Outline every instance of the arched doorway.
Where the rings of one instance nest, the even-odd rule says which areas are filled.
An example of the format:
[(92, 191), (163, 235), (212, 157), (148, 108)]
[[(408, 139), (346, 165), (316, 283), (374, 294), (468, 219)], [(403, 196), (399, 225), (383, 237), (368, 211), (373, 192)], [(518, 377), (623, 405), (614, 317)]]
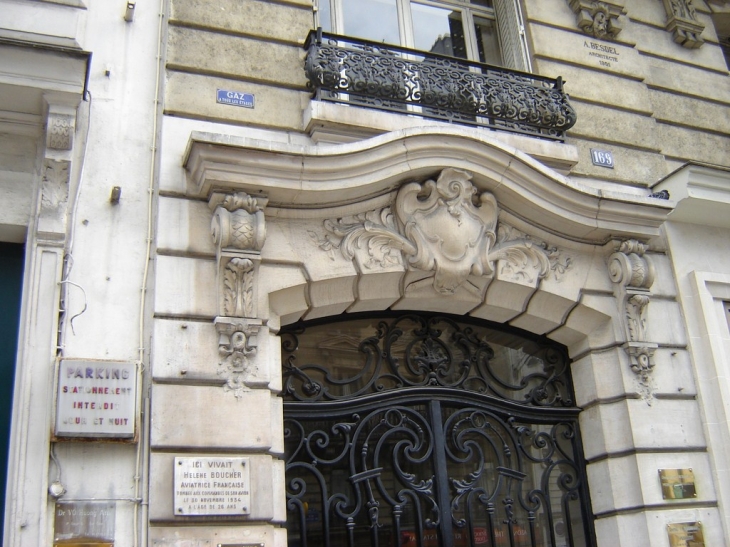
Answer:
[(290, 546), (400, 546), (404, 547), (519, 546), (585, 546), (595, 544), (578, 424), (578, 408), (574, 406), (567, 358), (561, 347), (542, 339), (483, 323), (467, 323), (464, 318), (418, 313), (350, 317), (293, 325), (282, 329), (288, 530)]

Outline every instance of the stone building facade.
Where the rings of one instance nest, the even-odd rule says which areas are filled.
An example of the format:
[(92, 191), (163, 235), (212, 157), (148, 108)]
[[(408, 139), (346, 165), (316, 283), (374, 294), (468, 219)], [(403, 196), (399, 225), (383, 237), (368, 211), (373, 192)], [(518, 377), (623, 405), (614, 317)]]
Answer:
[[(506, 427), (520, 454), (518, 466), (499, 462), (499, 481), (524, 481), (529, 467), (550, 467), (557, 459), (540, 451), (548, 435), (519, 436), (557, 416), (575, 419), (573, 473), (583, 495), (570, 484), (538, 488), (544, 507), (554, 491), (581, 497), (580, 513), (519, 519), (510, 493), (485, 506), (495, 525), (444, 524), (448, 514), (388, 536), (399, 545), (500, 545), (500, 529), (519, 545), (524, 532), (538, 545), (654, 546), (730, 543), (730, 368), (730, 78), (727, 61), (730, 5), (726, 0), (439, 0), (275, 0), (161, 0), (157, 3), (80, 0), (0, 0), (0, 196), (0, 241), (24, 246), (24, 272), (14, 369), (2, 373), (14, 386), (10, 422), (3, 545), (97, 544), (203, 547), (215, 545), (301, 545), (304, 528), (351, 523), (361, 541), (390, 518), (371, 492), (369, 511), (348, 522), (335, 505), (315, 510), (298, 497), (287, 420), (297, 415), (297, 394), (318, 400), (339, 366), (329, 352), (355, 342), (341, 326), (351, 318), (439, 317), (477, 329), (488, 328), (557, 348), (569, 361), (561, 410), (550, 406), (547, 383), (529, 400), (498, 401), (490, 384), (467, 399)], [(230, 507), (194, 506), (178, 468), (245, 463), (245, 494)], [(336, 335), (311, 351), (324, 359), (319, 381), (290, 359), (282, 334), (324, 324)], [(397, 382), (393, 393), (433, 409), (453, 403), (444, 379), (435, 373), (416, 387)], [(320, 408), (379, 411), (397, 400), (376, 392), (360, 402), (353, 396)], [(459, 479), (453, 474), (439, 485), (409, 489), (439, 508)], [(384, 465), (342, 478), (345, 490), (362, 494), (383, 472)], [(64, 388), (107, 386), (122, 390), (105, 399), (66, 398)], [(420, 363), (457, 353), (434, 337), (418, 345)], [(90, 401), (118, 405), (119, 414), (87, 412)], [(688, 494), (667, 495), (667, 488), (685, 481)], [(497, 429), (476, 420), (483, 440)], [(556, 367), (543, 360), (543, 377)]]

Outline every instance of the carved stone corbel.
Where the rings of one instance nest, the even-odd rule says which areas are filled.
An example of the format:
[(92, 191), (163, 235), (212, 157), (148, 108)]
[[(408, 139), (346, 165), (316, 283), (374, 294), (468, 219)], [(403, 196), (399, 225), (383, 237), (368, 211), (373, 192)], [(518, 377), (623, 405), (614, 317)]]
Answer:
[(651, 294), (650, 290), (655, 278), (655, 269), (650, 257), (644, 255), (649, 246), (635, 240), (628, 240), (619, 244), (617, 250), (609, 257), (609, 276), (616, 285), (617, 298), (624, 313), (624, 320), (628, 340), (624, 346), (630, 358), (632, 370), (645, 381), (654, 366), (653, 356), (658, 345), (647, 341), (647, 312)]
[(240, 192), (228, 195), (214, 194), (209, 203), (214, 212), (211, 227), (212, 234), (217, 247), (218, 269), (218, 288), (219, 316), (228, 317), (256, 317), (256, 285), (254, 281), (260, 260), (260, 253), (265, 241), (265, 221), (263, 209), (268, 201), (264, 198), (255, 198)]
[(618, 18), (623, 12), (622, 6), (609, 2), (589, 0), (568, 0), (568, 4), (576, 16), (576, 24), (583, 32), (599, 39), (612, 39), (616, 37), (622, 29), (619, 25)]
[(224, 390), (233, 392), (236, 398), (240, 398), (247, 389), (253, 387), (260, 383), (256, 378), (258, 370), (252, 359), (256, 355), (258, 343), (257, 337), (262, 324), (261, 320), (255, 320), (219, 317), (214, 321), (219, 337), (218, 341), (220, 360), (217, 373), (225, 381)]
[(246, 390), (257, 385), (257, 368), (252, 360), (257, 353), (257, 338), (262, 322), (257, 316), (256, 276), (260, 262), (260, 253), (265, 241), (265, 220), (263, 210), (267, 203), (266, 198), (255, 198), (242, 192), (230, 194), (213, 194), (208, 204), (213, 211), (211, 230), (216, 245), (218, 265), (218, 315), (214, 321), (219, 336), (218, 345), (220, 360), (218, 364), (218, 375), (225, 379), (224, 390), (233, 392), (236, 398), (240, 398)]
[(68, 201), (71, 170), (76, 117), (76, 103), (69, 103), (67, 98), (50, 93), (43, 96), (47, 104), (45, 148), (42, 169), (42, 177), (40, 201), (38, 213), (37, 232), (38, 236), (47, 241), (57, 242), (64, 239), (66, 231)]
[(704, 42), (701, 36), (705, 26), (699, 22), (693, 0), (663, 0), (664, 5), (667, 16), (666, 30), (672, 33), (674, 41), (686, 48), (693, 49), (701, 47)]

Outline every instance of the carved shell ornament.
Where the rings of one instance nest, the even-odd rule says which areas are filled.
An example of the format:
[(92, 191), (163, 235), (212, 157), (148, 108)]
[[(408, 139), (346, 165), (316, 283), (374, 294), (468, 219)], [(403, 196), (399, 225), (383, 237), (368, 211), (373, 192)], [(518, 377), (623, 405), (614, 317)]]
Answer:
[(492, 192), (478, 192), (471, 182), (471, 176), (468, 172), (448, 167), (442, 171), (436, 181), (430, 180), (423, 183), (412, 182), (405, 185), (398, 191), (394, 206), (353, 216), (324, 222), (325, 229), (332, 234), (321, 238), (310, 231), (310, 235), (319, 247), (329, 252), (332, 259), (334, 250), (339, 249), (344, 258), (351, 260), (355, 257), (356, 251), (366, 245), (369, 260), (363, 265), (368, 268), (398, 265), (405, 261), (409, 268), (434, 272), (433, 288), (440, 294), (452, 294), (467, 281), (468, 276), (493, 276), (496, 261), (505, 261), (513, 272), (527, 270), (537, 273), (538, 280), (544, 278), (551, 270), (564, 272), (570, 265), (569, 259), (563, 264), (553, 264), (557, 259), (557, 252), (525, 237), (497, 242), (498, 204)]

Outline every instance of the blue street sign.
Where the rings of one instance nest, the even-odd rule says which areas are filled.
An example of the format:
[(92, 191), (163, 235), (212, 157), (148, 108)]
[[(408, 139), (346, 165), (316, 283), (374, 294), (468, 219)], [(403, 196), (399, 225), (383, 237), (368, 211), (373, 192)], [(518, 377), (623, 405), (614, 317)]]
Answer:
[(217, 103), (249, 108), (254, 108), (254, 95), (250, 93), (246, 93), (228, 90), (217, 89)]

